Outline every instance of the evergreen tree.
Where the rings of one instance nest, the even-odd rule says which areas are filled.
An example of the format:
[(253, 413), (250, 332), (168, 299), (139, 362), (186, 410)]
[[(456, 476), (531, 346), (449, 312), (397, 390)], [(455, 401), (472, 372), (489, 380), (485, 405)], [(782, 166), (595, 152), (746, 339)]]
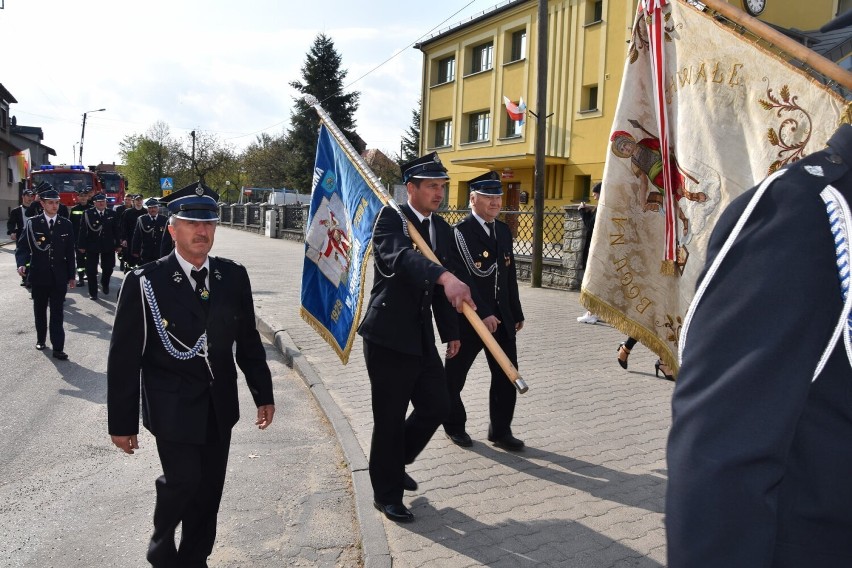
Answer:
[[(302, 81), (294, 81), (289, 84), (303, 95), (313, 95), (360, 154), (365, 150), (366, 145), (355, 132), (355, 122), (354, 115), (358, 107), (360, 92), (343, 93), (344, 80), (348, 72), (340, 68), (342, 59), (340, 54), (336, 51), (332, 39), (320, 33), (315, 39), (307, 55), (305, 63), (301, 69)], [(288, 185), (303, 192), (310, 192), (311, 188), (320, 120), (316, 112), (301, 97), (296, 100), (294, 109), (291, 114), (290, 128), (287, 134), (285, 144), (289, 158), (285, 166)]]
[(412, 115), (412, 122), (408, 129), (401, 139), (401, 153), (398, 158), (397, 163), (401, 165), (415, 159), (420, 156), (419, 146), (420, 147), (421, 110), (422, 100), (419, 100), (417, 106), (411, 111)]

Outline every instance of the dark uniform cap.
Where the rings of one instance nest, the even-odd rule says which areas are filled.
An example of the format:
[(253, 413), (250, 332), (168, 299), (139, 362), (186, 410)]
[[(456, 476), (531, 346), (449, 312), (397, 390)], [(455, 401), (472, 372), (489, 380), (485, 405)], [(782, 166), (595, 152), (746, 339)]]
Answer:
[(469, 181), (469, 190), (480, 194), (498, 196), (503, 194), (502, 186), (499, 173), (492, 171), (490, 171)]
[(140, 194), (136, 194), (131, 197), (135, 200), (140, 200), (144, 197)]
[(35, 193), (41, 195), (42, 192), (48, 190), (54, 190), (54, 187), (49, 183), (45, 181), (40, 181), (35, 188)]
[(92, 201), (106, 201), (106, 197), (103, 193), (98, 193), (92, 197)]
[(201, 182), (195, 182), (176, 191), (163, 198), (162, 202), (166, 205), (171, 213), (178, 218), (199, 221), (219, 221), (218, 204), (219, 194)]
[(32, 190), (26, 189), (24, 191), (23, 189), (22, 195), (34, 196), (34, 192)]
[(441, 162), (436, 152), (432, 152), (409, 162), (401, 166), (402, 174), (402, 182), (406, 183), (413, 178), (433, 178), (448, 179), (447, 170)]
[(56, 200), (60, 199), (59, 192), (52, 187), (50, 187), (39, 192), (39, 196), (41, 200)]
[(151, 197), (144, 203), (145, 207), (159, 207), (161, 202), (157, 199), (153, 197)]

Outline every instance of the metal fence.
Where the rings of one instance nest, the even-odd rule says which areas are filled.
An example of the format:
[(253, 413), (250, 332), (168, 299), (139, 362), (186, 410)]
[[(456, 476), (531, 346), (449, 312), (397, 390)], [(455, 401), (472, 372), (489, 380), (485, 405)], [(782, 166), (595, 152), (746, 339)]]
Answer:
[[(303, 238), (308, 212), (308, 206), (299, 204), (288, 205), (254, 204), (220, 205), (220, 224), (260, 233), (269, 232), (278, 237), (287, 238)], [(546, 207), (543, 216), (543, 259), (561, 260), (565, 238), (565, 210), (561, 207)], [(508, 225), (513, 236), (515, 256), (523, 257), (532, 257), (534, 220), (532, 211), (515, 211), (503, 210), (498, 217)], [(452, 225), (458, 223), (470, 213), (470, 209), (443, 209), (436, 212)], [(268, 211), (274, 211), (275, 226), (273, 231), (269, 231), (266, 225)]]

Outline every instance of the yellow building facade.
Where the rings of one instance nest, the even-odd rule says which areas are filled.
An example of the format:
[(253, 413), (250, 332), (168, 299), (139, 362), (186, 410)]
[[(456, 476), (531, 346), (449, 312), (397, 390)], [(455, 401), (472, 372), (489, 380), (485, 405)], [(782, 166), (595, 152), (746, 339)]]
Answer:
[[(423, 53), (420, 153), (437, 151), (450, 174), (448, 207), (466, 208), (468, 203), (468, 181), (488, 170), (501, 171), (504, 183), (504, 209), (532, 210), (536, 130), (540, 124), (534, 113), (545, 121), (546, 139), (545, 206), (566, 205), (588, 200), (592, 185), (602, 178), (608, 140), (619, 95), (622, 76), (638, 0), (548, 0), (547, 45), (548, 68), (546, 109), (537, 109), (538, 0), (509, 0), (476, 18), (453, 27), (417, 45)], [(815, 29), (835, 17), (841, 0), (811, 0), (805, 3), (782, 0), (766, 0), (760, 18), (779, 26)], [(523, 126), (511, 118), (504, 104), (504, 96), (516, 105), (523, 98), (529, 111)], [(729, 0), (730, 4), (743, 8), (747, 0)]]

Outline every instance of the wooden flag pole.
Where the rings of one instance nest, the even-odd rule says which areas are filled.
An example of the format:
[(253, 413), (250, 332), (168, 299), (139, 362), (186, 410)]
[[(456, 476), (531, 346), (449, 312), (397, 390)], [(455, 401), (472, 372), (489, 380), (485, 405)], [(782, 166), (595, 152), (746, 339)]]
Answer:
[(835, 63), (812, 50), (802, 45), (763, 22), (749, 15), (745, 12), (721, 0), (700, 0), (703, 4), (717, 12), (761, 38), (779, 47), (787, 53), (816, 71), (847, 89), (852, 90), (852, 72), (845, 70)]
[[(306, 95), (303, 100), (315, 109), (323, 122), (352, 161), (355, 166), (386, 204), (400, 212), (399, 206), (391, 196), (387, 194), (379, 179), (364, 160), (355, 150), (327, 113), (313, 95)], [(528, 386), (502, 348), (496, 341), (479, 316), (470, 305), (465, 302), (462, 307), (462, 312), (479, 336), (483, 343), (498, 363), (506, 375), (521, 395), (528, 391)], [(407, 222), (409, 235), (421, 253), (434, 263), (441, 265), (437, 257), (411, 222), (403, 215)]]

